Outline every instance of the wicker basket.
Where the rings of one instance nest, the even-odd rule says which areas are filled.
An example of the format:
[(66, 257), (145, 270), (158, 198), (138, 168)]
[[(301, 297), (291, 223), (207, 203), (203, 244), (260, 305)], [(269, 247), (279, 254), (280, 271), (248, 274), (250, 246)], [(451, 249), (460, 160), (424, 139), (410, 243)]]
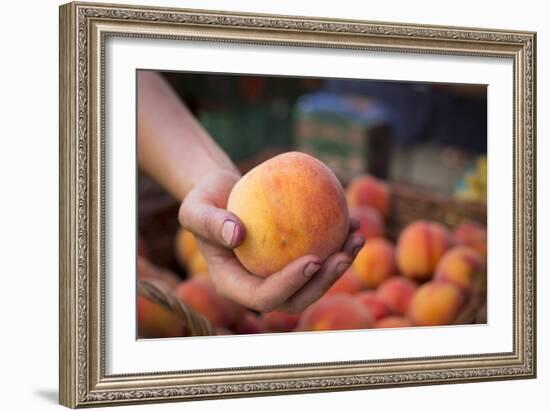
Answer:
[(138, 294), (157, 304), (161, 305), (176, 316), (181, 321), (183, 331), (181, 336), (207, 336), (215, 334), (211, 325), (206, 318), (183, 303), (169, 290), (158, 283), (151, 281), (138, 281)]
[(396, 239), (400, 231), (406, 226), (416, 220), (423, 219), (427, 219), (439, 222), (450, 228), (454, 228), (461, 222), (465, 220), (472, 220), (485, 225), (487, 220), (486, 211), (486, 205), (481, 203), (473, 202), (460, 201), (437, 194), (429, 190), (420, 187), (395, 183), (391, 185), (391, 204), (390, 215), (387, 222), (387, 226), (388, 236), (392, 239)]

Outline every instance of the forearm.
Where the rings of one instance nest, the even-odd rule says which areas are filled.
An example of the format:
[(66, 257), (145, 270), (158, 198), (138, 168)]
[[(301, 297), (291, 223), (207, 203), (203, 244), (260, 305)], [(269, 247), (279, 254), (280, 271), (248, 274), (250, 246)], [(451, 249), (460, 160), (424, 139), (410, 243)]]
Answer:
[(138, 74), (138, 120), (137, 124), (138, 142), (138, 155), (140, 167), (154, 178), (178, 199), (182, 200), (198, 181), (207, 174), (220, 170), (228, 170), (232, 172), (239, 172), (229, 158), (197, 121), (162, 77), (156, 73), (142, 70)]

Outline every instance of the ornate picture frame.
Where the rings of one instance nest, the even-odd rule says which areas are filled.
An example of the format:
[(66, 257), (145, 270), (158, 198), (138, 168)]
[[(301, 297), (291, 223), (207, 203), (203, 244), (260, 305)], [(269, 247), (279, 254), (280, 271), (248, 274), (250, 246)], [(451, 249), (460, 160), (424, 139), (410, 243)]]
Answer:
[[(536, 377), (536, 33), (528, 32), (322, 19), (313, 18), (83, 3), (70, 3), (60, 7), (60, 280), (60, 403), (71, 408), (135, 403), (283, 394), (526, 378)], [(105, 130), (104, 126), (105, 86), (105, 41), (111, 37), (127, 37), (148, 39), (197, 40), (212, 42), (347, 49), (462, 56), (494, 57), (511, 60), (513, 64), (513, 184), (513, 351), (469, 355), (246, 367), (122, 375), (107, 375), (105, 369), (105, 206)]]

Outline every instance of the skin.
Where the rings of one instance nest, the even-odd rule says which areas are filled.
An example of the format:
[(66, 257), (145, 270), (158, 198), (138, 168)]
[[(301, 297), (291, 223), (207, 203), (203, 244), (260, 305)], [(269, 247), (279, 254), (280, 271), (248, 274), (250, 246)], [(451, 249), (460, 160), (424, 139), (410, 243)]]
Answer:
[(196, 235), (202, 252), (208, 264), (210, 276), (218, 292), (240, 304), (257, 311), (264, 312), (275, 310), (293, 313), (300, 312), (321, 297), (330, 287), (351, 265), (355, 256), (364, 244), (364, 239), (357, 231), (359, 224), (350, 219), (350, 230), (341, 250), (322, 261), (317, 255), (303, 255), (267, 278), (261, 278), (251, 274), (238, 261), (232, 250), (244, 242), (246, 234), (244, 226), (236, 216), (226, 210), (229, 194), (241, 175), (234, 164), (202, 127), (159, 74), (142, 70), (138, 74), (138, 157), (141, 168), (154, 178), (181, 202), (179, 220), (182, 226)]

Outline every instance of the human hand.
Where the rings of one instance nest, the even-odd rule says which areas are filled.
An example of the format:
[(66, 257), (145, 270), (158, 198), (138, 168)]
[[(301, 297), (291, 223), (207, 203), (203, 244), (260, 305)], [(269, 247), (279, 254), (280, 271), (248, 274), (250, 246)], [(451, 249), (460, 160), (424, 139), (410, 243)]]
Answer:
[(232, 250), (243, 242), (246, 234), (244, 226), (238, 217), (226, 210), (227, 200), (233, 187), (240, 177), (235, 171), (217, 171), (208, 175), (198, 182), (185, 198), (180, 208), (179, 217), (181, 225), (196, 235), (202, 252), (208, 264), (210, 276), (218, 292), (242, 305), (259, 312), (280, 311), (299, 313), (322, 296), (330, 287), (350, 266), (354, 258), (364, 243), (364, 238), (357, 231), (359, 225), (357, 221), (350, 219), (350, 229), (344, 245), (340, 251), (328, 257), (324, 262), (314, 255), (305, 255), (295, 260), (279, 271), (266, 278), (261, 278), (250, 273), (241, 264)]

